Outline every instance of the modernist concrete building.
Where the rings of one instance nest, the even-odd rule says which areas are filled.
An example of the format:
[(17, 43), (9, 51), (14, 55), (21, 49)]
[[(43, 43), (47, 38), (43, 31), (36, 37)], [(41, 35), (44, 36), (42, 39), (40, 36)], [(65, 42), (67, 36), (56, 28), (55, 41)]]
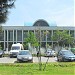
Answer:
[[(45, 21), (43, 20), (39, 20), (37, 21), (32, 25), (34, 26), (4, 26), (2, 27), (3, 31), (4, 32), (0, 33), (0, 40), (2, 48), (2, 49), (6, 50), (6, 49), (10, 50), (12, 44), (15, 43), (22, 43), (23, 45), (24, 41), (25, 43), (24, 38), (26, 38), (28, 33), (31, 31), (35, 34), (37, 34), (36, 30), (39, 30), (40, 28), (41, 42), (41, 47), (47, 47), (47, 44), (52, 45), (57, 41), (52, 41), (51, 38), (52, 35), (54, 34), (55, 30), (59, 29), (60, 30), (68, 30), (69, 33), (67, 34), (71, 34), (74, 38), (75, 36), (75, 27), (66, 27), (68, 26), (65, 27), (51, 26)], [(44, 32), (47, 32), (48, 30), (48, 33), (44, 34)]]

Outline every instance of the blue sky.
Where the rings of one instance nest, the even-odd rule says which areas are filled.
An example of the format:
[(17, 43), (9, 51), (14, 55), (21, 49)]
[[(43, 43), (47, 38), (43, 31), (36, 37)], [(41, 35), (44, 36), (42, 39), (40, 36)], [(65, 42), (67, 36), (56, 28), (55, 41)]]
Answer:
[(11, 9), (10, 8), (10, 12), (8, 16), (8, 19), (5, 25), (14, 25), (18, 26), (18, 25), (22, 26), (20, 25), (24, 25), (28, 26), (26, 25), (30, 26), (28, 25), (32, 26), (32, 25), (35, 21), (39, 19), (43, 19), (47, 21), (49, 23), (53, 22), (57, 24), (59, 26), (74, 26), (74, 0), (16, 0), (15, 4), (15, 8)]

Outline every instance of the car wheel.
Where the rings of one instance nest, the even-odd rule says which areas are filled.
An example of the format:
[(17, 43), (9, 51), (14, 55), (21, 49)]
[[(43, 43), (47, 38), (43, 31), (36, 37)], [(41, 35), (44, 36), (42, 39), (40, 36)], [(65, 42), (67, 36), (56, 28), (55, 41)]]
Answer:
[(0, 59), (2, 56), (3, 55), (0, 55)]
[(33, 63), (33, 60), (31, 60), (31, 63)]
[(63, 60), (60, 59), (56, 59), (60, 62)]
[(12, 56), (9, 57), (12, 58)]
[(58, 62), (60, 62), (60, 59), (57, 59)]
[(66, 60), (63, 58), (62, 57), (61, 62), (64, 62)]

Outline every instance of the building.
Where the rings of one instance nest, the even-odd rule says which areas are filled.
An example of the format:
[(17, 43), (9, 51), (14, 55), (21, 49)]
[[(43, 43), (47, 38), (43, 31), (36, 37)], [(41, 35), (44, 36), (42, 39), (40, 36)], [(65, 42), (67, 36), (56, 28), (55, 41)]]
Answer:
[[(75, 36), (75, 27), (66, 27), (68, 26), (65, 27), (51, 26), (45, 21), (43, 20), (39, 20), (37, 21), (32, 25), (34, 26), (3, 26), (2, 29), (3, 27), (3, 31), (4, 32), (0, 33), (0, 40), (2, 48), (2, 49), (6, 50), (6, 49), (10, 50), (12, 44), (15, 43), (22, 43), (22, 45), (25, 41), (24, 40), (25, 37), (26, 39), (27, 35), (30, 31), (34, 33), (35, 34), (36, 34), (36, 30), (39, 30), (40, 28), (41, 42), (41, 47), (47, 47), (47, 44), (52, 45), (56, 42), (55, 41), (51, 41), (51, 37), (55, 31), (55, 30), (59, 29), (60, 30), (68, 30), (69, 34), (71, 34), (74, 38)], [(44, 32), (47, 32), (48, 30), (48, 33), (44, 34)]]

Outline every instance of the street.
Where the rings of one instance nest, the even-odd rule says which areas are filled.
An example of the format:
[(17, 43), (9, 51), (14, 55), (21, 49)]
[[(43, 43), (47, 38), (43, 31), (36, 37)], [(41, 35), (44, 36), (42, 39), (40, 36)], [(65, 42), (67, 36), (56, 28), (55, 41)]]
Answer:
[[(1, 57), (3, 58), (0, 58), (0, 63), (14, 63), (18, 60), (15, 58), (5, 57)], [(49, 62), (57, 62), (57, 58), (55, 57), (49, 57), (48, 63)], [(43, 62), (47, 62), (48, 57), (41, 57), (41, 61)], [(39, 62), (38, 58), (37, 57), (33, 57), (33, 62), (35, 63)]]

